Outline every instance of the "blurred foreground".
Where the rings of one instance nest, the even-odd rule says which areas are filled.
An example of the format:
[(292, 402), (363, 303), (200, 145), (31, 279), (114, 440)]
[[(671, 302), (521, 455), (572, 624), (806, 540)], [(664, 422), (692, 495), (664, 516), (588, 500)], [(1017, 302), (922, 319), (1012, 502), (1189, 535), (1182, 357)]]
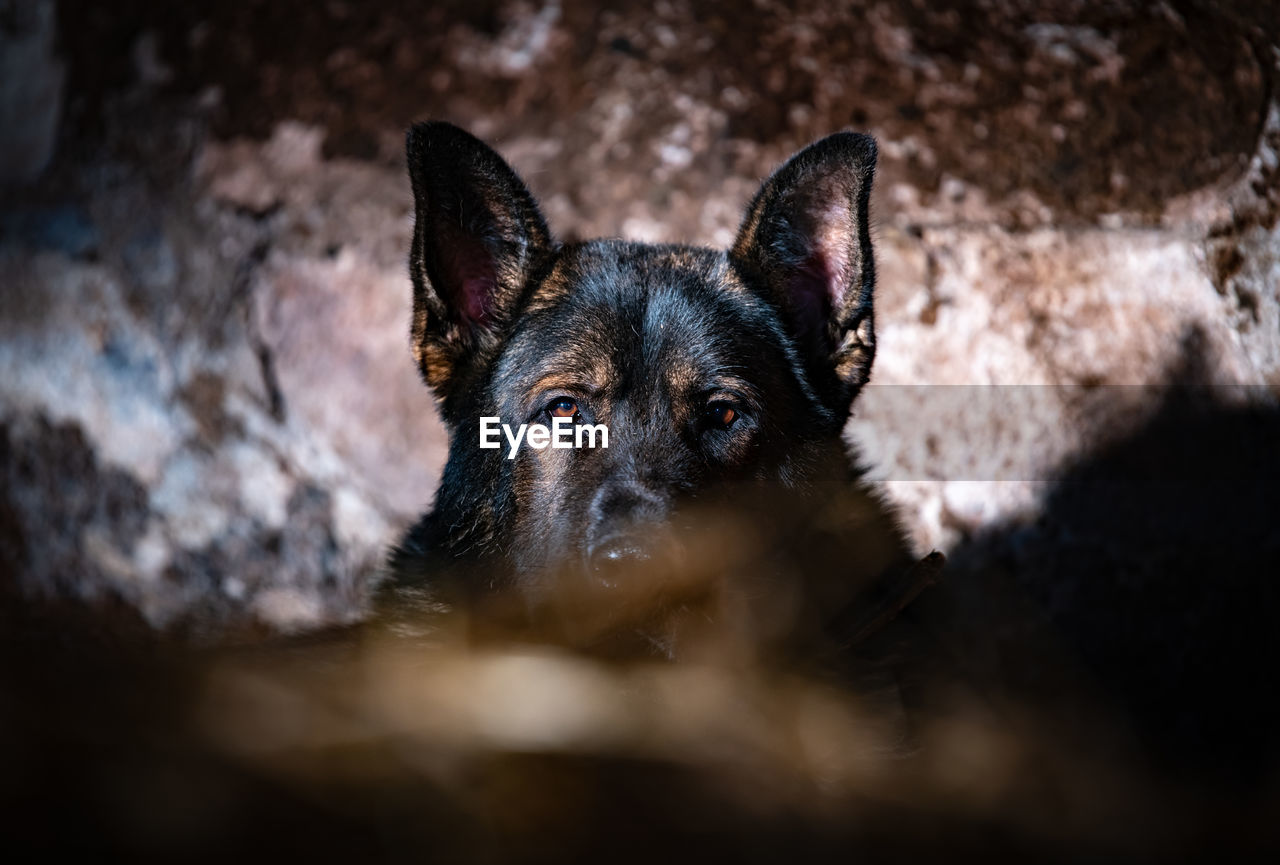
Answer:
[(700, 854), (763, 862), (837, 856), (882, 859), (975, 855), (1022, 861), (1191, 861), (1276, 851), (1275, 799), (1216, 795), (1170, 778), (1134, 755), (1125, 726), (1096, 708), (1085, 690), (1072, 690), (1070, 717), (1050, 713), (1044, 704), (993, 699), (976, 691), (972, 680), (945, 665), (906, 697), (891, 685), (853, 687), (765, 666), (609, 662), (545, 645), (469, 645), (464, 620), (442, 618), (429, 646), (392, 637), (377, 628), (233, 650), (195, 653), (151, 639), (106, 638), (97, 619), (97, 639), (66, 635), (66, 618), (41, 619), (30, 608), (5, 611), (3, 683), (6, 699), (0, 751), (5, 768), (5, 834), (10, 850), (136, 861), (298, 858), (357, 861), (635, 861)]

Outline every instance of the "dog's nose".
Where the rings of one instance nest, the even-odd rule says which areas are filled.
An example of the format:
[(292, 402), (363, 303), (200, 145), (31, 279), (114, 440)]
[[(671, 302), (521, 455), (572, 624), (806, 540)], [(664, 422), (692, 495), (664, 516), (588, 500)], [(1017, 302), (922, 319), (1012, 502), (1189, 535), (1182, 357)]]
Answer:
[(651, 560), (661, 549), (667, 534), (664, 530), (666, 506), (662, 498), (636, 484), (615, 483), (604, 486), (597, 493), (592, 502), (586, 549), (586, 558), (589, 569), (606, 584), (612, 584), (628, 570)]
[(642, 523), (609, 535), (588, 548), (587, 565), (593, 577), (602, 585), (609, 588), (628, 585), (636, 589), (669, 579), (672, 573), (679, 570), (684, 558), (683, 547), (664, 523)]
[(588, 555), (593, 567), (602, 567), (613, 564), (651, 559), (651, 551), (643, 538), (637, 537), (635, 533), (617, 533), (592, 546)]
[(607, 584), (611, 584), (626, 571), (650, 559), (653, 553), (647, 540), (637, 530), (623, 532), (615, 532), (589, 546), (587, 559), (588, 565), (593, 574)]

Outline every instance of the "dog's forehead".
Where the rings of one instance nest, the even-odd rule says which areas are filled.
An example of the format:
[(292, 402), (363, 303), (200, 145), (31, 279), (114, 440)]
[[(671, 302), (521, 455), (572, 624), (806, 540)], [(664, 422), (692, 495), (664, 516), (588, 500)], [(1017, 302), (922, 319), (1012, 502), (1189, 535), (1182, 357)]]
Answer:
[(540, 284), (530, 301), (529, 310), (558, 307), (569, 313), (587, 306), (598, 307), (616, 316), (633, 312), (637, 306), (661, 298), (692, 303), (735, 290), (741, 286), (722, 251), (696, 247), (637, 243), (609, 240), (600, 240), (569, 246), (563, 250), (547, 278)]
[(761, 316), (761, 305), (745, 292), (723, 252), (700, 248), (599, 241), (568, 248), (528, 299), (522, 327), (514, 334), (504, 358), (505, 373), (515, 373), (518, 366), (533, 368), (553, 364), (578, 375), (603, 380), (616, 380), (620, 373), (643, 374), (647, 379), (691, 376), (726, 362), (726, 356), (739, 354), (741, 343), (750, 338), (751, 318)]

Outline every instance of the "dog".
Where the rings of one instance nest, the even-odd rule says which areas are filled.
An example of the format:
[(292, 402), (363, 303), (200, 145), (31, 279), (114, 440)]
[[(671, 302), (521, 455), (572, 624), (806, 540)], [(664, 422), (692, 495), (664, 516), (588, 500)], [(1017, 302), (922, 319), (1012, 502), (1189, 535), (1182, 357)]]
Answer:
[[(855, 399), (870, 376), (876, 348), (873, 309), (875, 273), (868, 209), (878, 150), (872, 137), (847, 131), (804, 147), (767, 179), (749, 205), (730, 250), (608, 239), (558, 244), (526, 185), (493, 149), (455, 125), (432, 121), (413, 126), (407, 137), (408, 168), (416, 207), (409, 267), (413, 287), (412, 352), (449, 432), (450, 448), (434, 506), (393, 548), (379, 606), (401, 611), (431, 606), (440, 598), (518, 598), (512, 617), (596, 643), (619, 633), (642, 634), (644, 644), (669, 657), (699, 624), (712, 623), (765, 643), (811, 634), (848, 633), (850, 610), (911, 563), (902, 534), (889, 511), (863, 488), (841, 435)], [(566, 444), (574, 427), (604, 428), (608, 447), (528, 446), (538, 426), (559, 429)]]

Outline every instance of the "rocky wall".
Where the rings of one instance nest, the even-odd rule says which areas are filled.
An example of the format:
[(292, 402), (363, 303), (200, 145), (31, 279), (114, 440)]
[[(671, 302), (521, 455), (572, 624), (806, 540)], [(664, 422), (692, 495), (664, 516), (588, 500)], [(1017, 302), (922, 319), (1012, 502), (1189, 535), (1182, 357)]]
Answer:
[(408, 355), (410, 198), (400, 149), (406, 124), (426, 116), (453, 119), (493, 142), (528, 180), (558, 234), (727, 244), (759, 179), (797, 146), (846, 126), (874, 133), (883, 153), (875, 195), (880, 347), (872, 384), (861, 398), (848, 434), (920, 549), (961, 550), (994, 527), (1040, 519), (1053, 484), (1072, 464), (1155, 418), (1171, 385), (1207, 385), (1227, 405), (1273, 405), (1280, 390), (1279, 49), (1268, 4), (963, 2), (941, 10), (904, 3), (589, 3), (549, 3), (229, 5), (66, 2), (0, 6), (5, 68), (28, 57), (1, 88), (6, 184), (0, 216), (0, 566), (25, 595), (67, 595), (133, 608), (154, 627), (207, 636), (243, 628), (296, 630), (358, 618), (389, 541), (430, 503), (447, 440)]

